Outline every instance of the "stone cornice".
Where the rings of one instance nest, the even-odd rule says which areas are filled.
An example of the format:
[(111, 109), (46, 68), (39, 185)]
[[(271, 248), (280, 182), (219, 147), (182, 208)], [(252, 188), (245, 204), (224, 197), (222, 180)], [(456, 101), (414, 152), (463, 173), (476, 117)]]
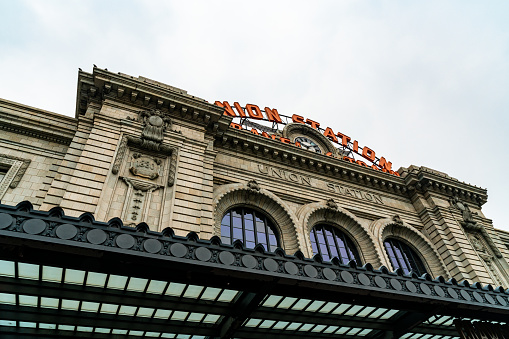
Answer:
[(126, 103), (141, 110), (156, 109), (169, 112), (172, 116), (191, 121), (196, 124), (204, 125), (210, 131), (214, 133), (221, 133), (228, 128), (231, 119), (223, 115), (223, 109), (202, 99), (195, 97), (180, 89), (141, 77), (134, 77), (123, 74), (111, 72), (94, 67), (92, 74), (79, 70), (76, 116), (85, 114), (90, 102), (101, 102), (107, 98), (112, 100)]
[(444, 173), (425, 167), (410, 166), (409, 168), (401, 168), (399, 171), (407, 186), (410, 192), (433, 192), (448, 197), (455, 196), (481, 207), (487, 200), (487, 190), (482, 188), (465, 183), (451, 177)]
[(403, 179), (397, 176), (368, 168), (342, 160), (311, 152), (282, 142), (259, 136), (244, 130), (228, 129), (225, 133), (216, 137), (216, 147), (230, 150), (264, 158), (270, 157), (272, 161), (277, 162), (291, 166), (333, 177), (356, 184), (401, 195), (407, 194), (407, 188)]

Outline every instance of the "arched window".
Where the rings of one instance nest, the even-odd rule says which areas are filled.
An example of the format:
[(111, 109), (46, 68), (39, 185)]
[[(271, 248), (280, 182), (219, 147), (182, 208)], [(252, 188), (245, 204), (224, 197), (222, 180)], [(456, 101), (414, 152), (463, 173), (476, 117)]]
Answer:
[(417, 254), (405, 243), (398, 240), (391, 238), (389, 238), (384, 241), (384, 245), (392, 265), (394, 269), (401, 268), (406, 275), (411, 271), (413, 271), (419, 275), (419, 276), (427, 272), (423, 263)]
[(333, 257), (338, 257), (342, 263), (346, 264), (351, 260), (355, 260), (359, 264), (361, 263), (360, 258), (353, 242), (347, 235), (336, 228), (328, 225), (316, 225), (311, 231), (310, 236), (313, 252), (313, 254), (320, 254), (325, 261), (330, 261)]
[(270, 220), (264, 214), (249, 208), (243, 207), (238, 207), (229, 210), (224, 216), (221, 223), (221, 238), (223, 243), (231, 244), (236, 240), (241, 240), (247, 248), (253, 248), (258, 244), (263, 244), (265, 248), (270, 251), (274, 251), (279, 245), (276, 229)]

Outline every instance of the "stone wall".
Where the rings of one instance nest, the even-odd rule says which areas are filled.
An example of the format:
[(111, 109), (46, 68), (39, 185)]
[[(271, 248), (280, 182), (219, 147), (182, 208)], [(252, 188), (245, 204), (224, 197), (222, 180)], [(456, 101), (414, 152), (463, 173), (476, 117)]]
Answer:
[(247, 206), (265, 213), (276, 225), (283, 249), (290, 255), (299, 251), (308, 257), (313, 256), (309, 234), (313, 226), (324, 223), (338, 228), (351, 238), (359, 250), (362, 262), (393, 269), (383, 245), (385, 238), (399, 239), (414, 248), (432, 276), (509, 286), (509, 237), (506, 232), (496, 230), (480, 209), (487, 196), (485, 190), (461, 182), (443, 173), (423, 167), (401, 168), (399, 177), (321, 155), (244, 131), (228, 128), (229, 120), (219, 108), (174, 87), (160, 87), (157, 83), (95, 69), (93, 74), (80, 72), (76, 119), (6, 101), (0, 99), (0, 165), (10, 170), (0, 185), (1, 203), (13, 205), (27, 199), (37, 208), (44, 210), (60, 205), (68, 215), (77, 216), (90, 211), (100, 222), (119, 217), (127, 227), (146, 222), (149, 229), (159, 231), (170, 226), (178, 236), (195, 231), (202, 239), (220, 235), (220, 224), (224, 213), (234, 206)]

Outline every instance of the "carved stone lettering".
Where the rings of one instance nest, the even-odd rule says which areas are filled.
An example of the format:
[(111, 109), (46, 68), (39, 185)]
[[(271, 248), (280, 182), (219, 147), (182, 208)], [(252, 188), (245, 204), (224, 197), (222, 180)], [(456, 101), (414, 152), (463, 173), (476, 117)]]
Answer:
[(378, 195), (373, 193), (369, 193), (361, 190), (349, 188), (344, 186), (328, 182), (326, 185), (328, 191), (355, 198), (377, 203), (380, 204), (384, 204), (382, 197)]
[(308, 186), (312, 186), (311, 179), (310, 177), (305, 176), (298, 174), (282, 169), (264, 165), (258, 164), (258, 168), (259, 172), (267, 175), (273, 178), (289, 181), (295, 183), (302, 184)]
[(162, 163), (161, 159), (149, 157), (149, 156), (138, 154), (140, 153), (134, 153), (133, 158), (131, 162), (131, 166), (129, 170), (133, 175), (146, 178), (153, 180), (159, 177), (160, 168)]

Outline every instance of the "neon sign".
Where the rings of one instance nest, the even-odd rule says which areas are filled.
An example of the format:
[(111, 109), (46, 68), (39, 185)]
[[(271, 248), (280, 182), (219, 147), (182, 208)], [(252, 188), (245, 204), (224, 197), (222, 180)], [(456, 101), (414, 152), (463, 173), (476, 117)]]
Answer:
[[(343, 155), (338, 157), (329, 152), (324, 155), (341, 159), (362, 166), (399, 176), (398, 172), (392, 170), (392, 163), (388, 161), (383, 157), (378, 158), (374, 150), (368, 146), (360, 147), (359, 142), (340, 132), (335, 133), (332, 128), (328, 127), (324, 129), (320, 127), (320, 123), (295, 114), (290, 117), (278, 114), (277, 109), (272, 109), (265, 107), (263, 111), (257, 105), (247, 104), (243, 109), (238, 102), (234, 102), (233, 107), (226, 101), (215, 101), (215, 105), (224, 108), (224, 115), (240, 119), (239, 123), (231, 122), (230, 127), (240, 130), (246, 130), (251, 127), (250, 132), (260, 136), (277, 140), (287, 144), (292, 144), (291, 140), (274, 134), (269, 134), (271, 130), (276, 131), (279, 124), (298, 123), (308, 125), (318, 131), (331, 141), (337, 145)], [(249, 119), (265, 121), (272, 123), (272, 129), (249, 122)], [(363, 158), (371, 163), (371, 166), (359, 159), (355, 159), (354, 154), (358, 154)], [(296, 141), (293, 145), (303, 148), (300, 142)]]

